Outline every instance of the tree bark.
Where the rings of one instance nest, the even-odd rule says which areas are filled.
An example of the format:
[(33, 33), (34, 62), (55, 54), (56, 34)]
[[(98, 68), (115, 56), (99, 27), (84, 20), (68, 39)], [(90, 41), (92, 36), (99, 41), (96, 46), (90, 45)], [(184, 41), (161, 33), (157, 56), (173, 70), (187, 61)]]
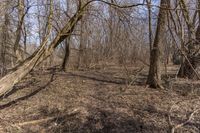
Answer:
[(85, 41), (83, 35), (84, 37), (84, 30), (83, 25), (84, 27), (84, 21), (82, 18), (80, 26), (80, 43), (79, 47), (78, 60), (77, 69), (81, 68), (83, 64), (84, 53), (85, 45)]
[(1, 65), (3, 66), (0, 66), (1, 67), (1, 71), (0, 72), (1, 76), (4, 76), (6, 73), (6, 61), (7, 47), (6, 47), (8, 44), (9, 35), (8, 31), (9, 21), (9, 16), (7, 12), (6, 12), (4, 16), (5, 21), (3, 26), (2, 29), (2, 33), (1, 37), (2, 35), (1, 50)]
[[(188, 34), (189, 40), (188, 42), (189, 44), (187, 48), (189, 49), (186, 51), (185, 50), (186, 55), (185, 56), (184, 62), (182, 63), (178, 73), (178, 77), (183, 78), (196, 79), (200, 79), (200, 77), (197, 71), (195, 70), (199, 67), (200, 63), (199, 61), (200, 59), (200, 53), (199, 55), (200, 43), (200, 10), (196, 10), (198, 11), (198, 13), (199, 21), (196, 33), (194, 31), (194, 25), (191, 24), (193, 24), (189, 18), (190, 17), (185, 17), (186, 21), (191, 23), (187, 24), (188, 26)], [(186, 15), (184, 16), (189, 16), (189, 13), (186, 7), (184, 6), (183, 7)], [(200, 8), (200, 0), (197, 0), (198, 5), (198, 9)], [(185, 5), (184, 1), (182, 0), (181, 0), (182, 4)]]
[(149, 72), (147, 80), (147, 83), (150, 87), (155, 88), (162, 88), (161, 83), (161, 74), (160, 67), (161, 49), (162, 37), (163, 37), (165, 30), (165, 28), (166, 10), (163, 9), (168, 7), (168, 0), (161, 0), (160, 6), (161, 6), (160, 10), (158, 15), (157, 26), (156, 32), (152, 49), (150, 52), (150, 65)]
[(70, 37), (68, 37), (67, 39), (66, 37), (65, 44), (65, 53), (64, 57), (61, 68), (63, 71), (66, 71), (66, 67), (69, 59), (70, 49), (70, 42), (69, 44), (70, 40)]
[(14, 51), (17, 58), (17, 62), (21, 62), (23, 59), (22, 53), (20, 49), (20, 45), (19, 43), (20, 43), (22, 28), (24, 20), (25, 15), (24, 8), (24, 0), (18, 0), (18, 18), (19, 20), (16, 32), (16, 39), (14, 45)]
[(150, 47), (149, 47), (151, 52), (152, 48), (152, 18), (151, 11), (152, 13), (151, 8), (151, 0), (146, 0), (147, 4), (148, 12), (148, 19), (149, 23), (148, 24), (149, 28), (148, 26), (149, 30), (149, 43)]

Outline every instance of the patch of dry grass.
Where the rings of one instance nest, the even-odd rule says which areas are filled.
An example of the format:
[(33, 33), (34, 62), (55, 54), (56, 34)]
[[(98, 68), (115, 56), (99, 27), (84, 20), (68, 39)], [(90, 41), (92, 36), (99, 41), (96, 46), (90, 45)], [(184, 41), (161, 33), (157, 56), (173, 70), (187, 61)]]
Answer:
[[(66, 73), (56, 71), (54, 74), (51, 70), (45, 71), (35, 71), (15, 87), (15, 93), (11, 93), (5, 97), (0, 102), (0, 128), (1, 132), (46, 132), (50, 133), (65, 132), (118, 132), (122, 133), (133, 132), (142, 132), (147, 133), (154, 132), (170, 132), (170, 127), (168, 119), (170, 116), (170, 121), (173, 126), (175, 126), (186, 121), (189, 115), (196, 109), (200, 108), (198, 88), (200, 87), (200, 83), (184, 80), (174, 80), (171, 89), (162, 90), (158, 90), (145, 87), (145, 78), (146, 70), (138, 76), (133, 85), (127, 86), (126, 77), (122, 72), (124, 71), (120, 68), (110, 69), (106, 70), (79, 71), (70, 71)], [(200, 118), (197, 111), (189, 122), (174, 131), (179, 132), (199, 132), (200, 127), (199, 122)], [(134, 73), (134, 67), (131, 71)]]

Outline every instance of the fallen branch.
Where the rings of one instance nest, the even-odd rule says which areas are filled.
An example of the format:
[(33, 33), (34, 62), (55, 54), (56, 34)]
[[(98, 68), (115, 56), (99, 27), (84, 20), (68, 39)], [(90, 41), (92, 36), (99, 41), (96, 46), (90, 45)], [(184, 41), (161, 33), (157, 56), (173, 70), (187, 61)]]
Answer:
[(45, 122), (52, 121), (57, 119), (67, 117), (65, 116), (70, 116), (75, 115), (81, 112), (81, 108), (76, 108), (78, 109), (74, 109), (71, 111), (69, 111), (69, 113), (58, 116), (55, 116), (41, 119), (28, 121), (20, 123), (14, 124), (12, 125), (20, 126), (24, 126), (33, 125), (40, 124)]
[(40, 124), (45, 122), (45, 123), (49, 121), (51, 121), (57, 118), (58, 117), (50, 117), (46, 118), (37, 120), (33, 120), (29, 121), (16, 124), (13, 125), (22, 126), (33, 125)]
[(189, 123), (189, 121), (190, 123), (193, 118), (195, 113), (198, 113), (196, 112), (200, 111), (200, 109), (196, 109), (198, 110), (194, 110), (190, 115), (186, 121), (173, 127), (171, 130), (171, 133), (174, 133), (176, 129), (177, 129)]
[[(168, 119), (168, 123), (170, 127), (170, 131), (171, 133), (175, 133), (175, 130), (186, 125), (191, 122), (194, 117), (195, 114), (200, 111), (200, 109), (197, 109), (193, 111), (189, 116), (186, 121), (183, 122), (177, 125), (173, 125), (171, 119), (170, 114), (169, 112)], [(170, 110), (171, 113), (172, 107), (175, 105), (173, 105)]]

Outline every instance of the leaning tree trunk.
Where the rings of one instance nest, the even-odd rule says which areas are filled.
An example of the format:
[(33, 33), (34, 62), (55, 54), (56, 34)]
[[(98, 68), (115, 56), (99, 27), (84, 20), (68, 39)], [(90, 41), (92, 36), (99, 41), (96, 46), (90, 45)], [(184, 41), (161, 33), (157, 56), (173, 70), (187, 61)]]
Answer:
[(155, 36), (154, 40), (153, 47), (150, 52), (150, 65), (148, 77), (147, 82), (148, 85), (153, 88), (162, 88), (161, 83), (161, 75), (160, 66), (161, 48), (162, 38), (164, 34), (165, 28), (166, 10), (163, 9), (168, 7), (168, 0), (161, 0), (160, 6), (161, 6), (158, 17), (157, 23), (157, 27)]
[(50, 56), (57, 46), (66, 38), (71, 34), (75, 26), (81, 18), (84, 10), (84, 8), (80, 8), (77, 12), (69, 21), (64, 27), (57, 35), (48, 47), (45, 46), (47, 45), (44, 45), (48, 39), (44, 41), (43, 40), (43, 44), (41, 44), (38, 50), (31, 56), (25, 60), (20, 64), (12, 71), (1, 79), (0, 82), (0, 96), (1, 96), (12, 90), (13, 86), (17, 83), (31, 71), (34, 67), (40, 63), (45, 59)]

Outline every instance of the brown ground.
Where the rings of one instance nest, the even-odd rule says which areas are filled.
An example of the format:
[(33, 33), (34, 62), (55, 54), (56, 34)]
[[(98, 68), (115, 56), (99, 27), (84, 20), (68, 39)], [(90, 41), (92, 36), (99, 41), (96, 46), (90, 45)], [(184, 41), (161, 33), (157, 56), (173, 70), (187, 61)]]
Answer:
[[(179, 133), (186, 132), (200, 132), (200, 118), (198, 109), (200, 109), (199, 94), (200, 96), (200, 82), (190, 81), (179, 79), (175, 81), (174, 79), (169, 79), (164, 81), (165, 90), (152, 89), (145, 86), (145, 80), (147, 72), (145, 69), (138, 74), (138, 68), (129, 68), (129, 73), (132, 77), (133, 85), (128, 84), (127, 79), (122, 68), (113, 67), (102, 70), (78, 71), (60, 72), (55, 69), (51, 69), (43, 71), (37, 70), (28, 75), (21, 83), (15, 86), (14, 91), (0, 99), (0, 132), (25, 133), (35, 133), (39, 132), (48, 133), (68, 133), (66, 132), (97, 133), (160, 133), (170, 132), (169, 115), (173, 126), (187, 121), (193, 111), (194, 112), (190, 120), (181, 127), (174, 131)], [(170, 68), (170, 73), (175, 74), (175, 68)]]

